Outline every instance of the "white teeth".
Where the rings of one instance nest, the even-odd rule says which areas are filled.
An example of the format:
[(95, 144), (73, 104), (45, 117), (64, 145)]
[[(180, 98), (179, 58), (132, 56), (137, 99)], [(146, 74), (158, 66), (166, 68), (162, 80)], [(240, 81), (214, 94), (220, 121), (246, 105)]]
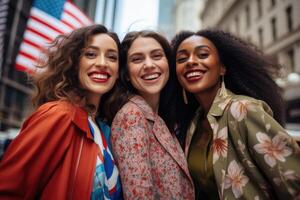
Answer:
[(143, 79), (150, 80), (150, 79), (154, 79), (159, 77), (159, 74), (156, 73), (156, 74), (147, 75), (143, 77)]
[(108, 77), (108, 75), (106, 74), (95, 74), (95, 73), (91, 75), (92, 78), (103, 79), (107, 79)]
[(186, 74), (187, 79), (188, 78), (202, 75), (203, 73), (199, 71), (196, 71)]

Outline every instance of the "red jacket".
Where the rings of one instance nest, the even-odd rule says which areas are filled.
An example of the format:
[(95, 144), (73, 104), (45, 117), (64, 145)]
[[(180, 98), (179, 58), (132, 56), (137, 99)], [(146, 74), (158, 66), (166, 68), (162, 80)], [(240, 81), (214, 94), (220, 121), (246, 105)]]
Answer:
[(9, 146), (0, 164), (0, 199), (63, 199), (78, 199), (82, 200), (89, 199), (92, 191), (95, 166), (96, 162), (97, 146), (94, 142), (88, 124), (87, 113), (81, 108), (64, 101), (55, 101), (43, 104), (26, 120), (21, 129), (20, 133), (16, 138)]

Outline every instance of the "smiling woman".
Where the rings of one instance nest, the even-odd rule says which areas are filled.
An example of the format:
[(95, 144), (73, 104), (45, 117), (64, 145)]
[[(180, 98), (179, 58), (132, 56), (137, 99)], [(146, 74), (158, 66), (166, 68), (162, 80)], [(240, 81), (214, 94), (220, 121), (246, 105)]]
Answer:
[(180, 103), (177, 107), (178, 126), (185, 138), (185, 152), (188, 162), (188, 166), (195, 185), (196, 199), (298, 199), (300, 195), (300, 159), (299, 155), (300, 149), (296, 142), (289, 136), (281, 125), (281, 98), (278, 87), (272, 79), (270, 68), (276, 72), (278, 65), (270, 60), (260, 52), (239, 38), (223, 31), (215, 30), (202, 30), (197, 32), (183, 31), (177, 34), (172, 41), (174, 55), (173, 62), (179, 82), (178, 91), (183, 91)]
[(33, 78), (36, 89), (34, 101), (38, 108), (25, 122), (18, 136), (12, 141), (4, 155), (0, 165), (0, 199), (121, 199), (121, 187), (118, 169), (114, 163), (110, 145), (110, 128), (102, 121), (105, 117), (103, 110), (103, 104), (109, 96), (109, 92), (113, 87), (118, 77), (120, 43), (116, 34), (108, 31), (103, 25), (93, 25), (73, 31), (68, 35), (63, 35), (57, 38), (49, 50), (47, 63), (39, 67), (44, 69), (42, 74), (36, 74)]
[(170, 47), (167, 40), (159, 34), (149, 31), (141, 31), (139, 32), (131, 32), (127, 34), (122, 42), (122, 47), (124, 51), (123, 59), (121, 63), (120, 74), (121, 83), (116, 101), (121, 107), (115, 106), (116, 111), (113, 112), (115, 116), (112, 122), (112, 131), (111, 138), (114, 156), (120, 171), (124, 199), (128, 199), (169, 200), (173, 199), (180, 200), (190, 200), (194, 199), (194, 193), (192, 180), (189, 174), (185, 157), (180, 145), (175, 136), (174, 131), (175, 126), (172, 118), (174, 109), (172, 103), (173, 96), (174, 92), (172, 87), (173, 79), (168, 79), (171, 72), (175, 75), (175, 71), (169, 67), (170, 52)]

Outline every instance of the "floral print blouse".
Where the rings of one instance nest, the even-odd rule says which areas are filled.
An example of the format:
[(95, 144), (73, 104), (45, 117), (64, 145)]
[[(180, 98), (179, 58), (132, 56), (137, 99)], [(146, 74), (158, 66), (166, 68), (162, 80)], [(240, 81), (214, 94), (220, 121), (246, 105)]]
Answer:
[(119, 111), (113, 120), (111, 134), (111, 142), (115, 160), (120, 172), (123, 194), (125, 200), (145, 200), (194, 200), (194, 187), (189, 172), (186, 159), (183, 151), (179, 143), (174, 135), (170, 133), (165, 123), (151, 108), (141, 96), (133, 96)]
[[(271, 109), (265, 102), (241, 95), (235, 95), (227, 89), (227, 94), (221, 95), (219, 91), (207, 116), (209, 122), (213, 130), (213, 165), (214, 175), (217, 185), (220, 199), (252, 199), (256, 200), (267, 199), (300, 199), (300, 149), (296, 142), (286, 133), (285, 129), (281, 126), (273, 119)], [(194, 118), (187, 133), (185, 154), (187, 155), (193, 134), (198, 120)]]

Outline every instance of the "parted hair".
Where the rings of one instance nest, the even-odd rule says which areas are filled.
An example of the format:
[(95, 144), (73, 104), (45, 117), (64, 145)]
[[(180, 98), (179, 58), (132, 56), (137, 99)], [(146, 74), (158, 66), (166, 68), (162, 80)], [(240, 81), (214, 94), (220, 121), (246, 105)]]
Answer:
[(137, 90), (133, 86), (128, 78), (129, 77), (128, 70), (127, 61), (128, 51), (136, 39), (141, 37), (144, 38), (152, 38), (156, 40), (161, 46), (168, 61), (169, 67), (170, 77), (165, 86), (162, 90), (160, 96), (159, 108), (158, 113), (166, 123), (169, 129), (173, 129), (174, 125), (173, 116), (175, 112), (172, 95), (174, 94), (173, 90), (175, 90), (174, 84), (173, 84), (175, 76), (170, 75), (175, 73), (175, 69), (171, 67), (170, 63), (171, 57), (171, 48), (169, 43), (167, 39), (158, 33), (148, 30), (141, 31), (135, 31), (127, 33), (121, 43), (122, 51), (119, 73), (119, 81), (117, 85), (117, 89), (115, 92), (115, 97), (110, 101), (106, 107), (110, 109), (110, 113), (109, 121), (111, 122), (114, 116), (121, 107), (134, 95), (138, 94)]
[[(108, 34), (116, 43), (120, 52), (120, 42), (117, 35), (113, 32), (108, 31), (107, 28), (98, 24), (77, 29), (66, 35), (61, 35), (56, 38), (47, 50), (46, 55), (47, 59), (41, 64), (36, 67), (42, 72), (33, 74), (32, 79), (34, 87), (34, 91), (32, 99), (35, 106), (40, 106), (40, 105), (50, 101), (61, 100), (66, 100), (76, 104), (79, 104), (86, 108), (90, 108), (86, 101), (86, 97), (87, 91), (81, 87), (78, 74), (79, 74), (79, 63), (84, 50), (90, 42), (93, 36), (97, 34)], [(105, 98), (106, 93), (102, 98)]]
[[(246, 95), (266, 102), (270, 106), (273, 111), (274, 119), (283, 125), (283, 102), (281, 94), (281, 88), (277, 85), (273, 79), (279, 74), (279, 70), (281, 66), (270, 57), (263, 54), (263, 52), (253, 45), (237, 37), (230, 33), (215, 29), (205, 29), (197, 32), (185, 31), (179, 32), (172, 40), (171, 44), (174, 53), (172, 57), (172, 65), (176, 66), (176, 53), (179, 46), (184, 40), (193, 35), (201, 36), (206, 38), (214, 44), (216, 48), (221, 62), (226, 67), (226, 73), (224, 77), (226, 88), (239, 95)], [(188, 93), (188, 105), (183, 105), (182, 95), (179, 95), (181, 105), (177, 106), (181, 110), (178, 116), (181, 118), (177, 121), (185, 121), (182, 127), (187, 126), (188, 121), (192, 118), (193, 113), (198, 105), (195, 98), (192, 94)], [(177, 80), (178, 91), (182, 91), (182, 88)]]

